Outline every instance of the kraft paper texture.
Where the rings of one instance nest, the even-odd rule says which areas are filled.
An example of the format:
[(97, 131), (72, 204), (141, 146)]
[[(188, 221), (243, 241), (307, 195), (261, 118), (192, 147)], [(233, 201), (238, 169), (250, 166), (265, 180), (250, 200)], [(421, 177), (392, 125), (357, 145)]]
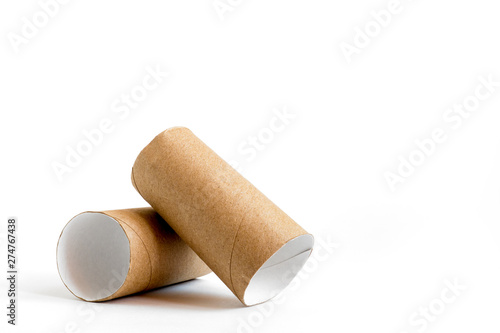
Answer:
[[(132, 294), (196, 278), (207, 274), (211, 271), (205, 264), (154, 210), (150, 207), (142, 208), (104, 211), (100, 212), (87, 212), (77, 215), (74, 219), (84, 214), (103, 214), (115, 220), (123, 230), (129, 243), (130, 249), (130, 256), (128, 270), (123, 284), (112, 294), (104, 298), (90, 299), (92, 301), (105, 301)], [(72, 258), (67, 258), (68, 254), (63, 251), (59, 246), (66, 230), (62, 231), (58, 246), (58, 269), (64, 283), (73, 294), (80, 299), (87, 300), (69, 287), (64, 280), (63, 276), (70, 276), (71, 272)], [(92, 240), (81, 247), (82, 254), (92, 246)], [(88, 282), (76, 276), (73, 280), (78, 279), (75, 283), (84, 284)], [(113, 249), (113, 244), (108, 245)]]
[[(244, 304), (251, 305), (268, 300), (263, 298), (252, 301), (246, 301), (245, 292), (252, 278), (272, 256), (286, 244), (299, 236), (309, 235), (310, 245), (299, 252), (305, 257), (298, 267), (293, 267), (292, 278), (299, 271), (312, 249), (312, 237), (301, 227), (198, 138), (188, 128), (174, 127), (159, 134), (138, 156), (132, 170), (132, 179), (133, 185), (144, 199), (162, 216), (177, 233), (219, 277)], [(272, 284), (275, 279), (286, 279), (281, 276), (270, 276), (262, 280), (263, 289), (271, 287), (264, 284)], [(274, 256), (274, 266), (287, 259)]]

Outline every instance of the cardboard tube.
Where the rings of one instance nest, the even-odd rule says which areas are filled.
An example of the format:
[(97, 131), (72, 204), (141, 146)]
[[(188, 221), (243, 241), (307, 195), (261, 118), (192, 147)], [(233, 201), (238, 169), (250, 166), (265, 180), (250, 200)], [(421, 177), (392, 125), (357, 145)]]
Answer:
[(172, 227), (179, 235), (207, 264), (245, 305), (252, 305), (264, 302), (275, 296), (288, 285), (302, 267), (311, 253), (313, 245), (313, 237), (309, 234), (199, 139), (188, 128), (176, 127), (167, 130), (155, 137), (153, 141), (143, 149), (136, 160), (132, 170), (132, 181), (134, 186), (142, 196)]
[(86, 301), (104, 301), (180, 282), (196, 278), (207, 274), (211, 271), (190, 248), (152, 208), (129, 209), (95, 212), (85, 212), (76, 216), (67, 223), (60, 236), (57, 247), (57, 263), (60, 276), (69, 291), (79, 298)]

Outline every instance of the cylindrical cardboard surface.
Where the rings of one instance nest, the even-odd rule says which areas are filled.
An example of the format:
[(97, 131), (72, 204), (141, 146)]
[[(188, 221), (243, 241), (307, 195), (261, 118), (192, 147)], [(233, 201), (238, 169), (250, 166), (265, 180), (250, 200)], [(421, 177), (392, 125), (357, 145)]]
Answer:
[(302, 267), (312, 251), (313, 237), (302, 228), (198, 138), (188, 128), (174, 127), (161, 133), (147, 146), (141, 152), (135, 162), (132, 172), (133, 185), (142, 196), (170, 225), (179, 235), (207, 264), (246, 306), (261, 303), (273, 297), (285, 288)]
[(60, 276), (67, 288), (77, 297), (86, 301), (104, 301), (168, 285), (196, 278), (207, 274), (211, 271), (205, 264), (156, 212), (151, 208), (141, 208), (81, 213), (70, 220), (61, 233), (57, 248), (57, 263)]

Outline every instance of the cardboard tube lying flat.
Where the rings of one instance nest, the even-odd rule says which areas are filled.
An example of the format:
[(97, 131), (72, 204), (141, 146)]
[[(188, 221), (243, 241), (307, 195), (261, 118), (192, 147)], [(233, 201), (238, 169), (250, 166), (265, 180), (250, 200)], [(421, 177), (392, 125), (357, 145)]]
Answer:
[(86, 301), (104, 301), (180, 282), (196, 278), (207, 274), (211, 271), (204, 263), (152, 208), (130, 209), (81, 213), (68, 222), (61, 234), (57, 248), (57, 263), (60, 276), (67, 288), (77, 297)]
[(302, 228), (207, 146), (187, 128), (177, 127), (166, 130), (157, 136), (138, 156), (132, 169), (132, 181), (134, 186), (143, 197), (170, 225), (179, 235), (207, 264), (245, 305), (252, 305), (264, 302), (275, 296), (288, 285), (302, 267), (311, 253), (313, 245), (313, 237)]

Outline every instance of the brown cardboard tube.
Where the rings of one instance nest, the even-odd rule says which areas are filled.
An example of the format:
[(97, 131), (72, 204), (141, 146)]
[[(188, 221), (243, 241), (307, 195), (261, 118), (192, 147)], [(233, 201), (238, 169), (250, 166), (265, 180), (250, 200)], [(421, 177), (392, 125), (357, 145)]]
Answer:
[(152, 208), (141, 208), (81, 213), (69, 221), (61, 233), (57, 247), (57, 263), (60, 276), (69, 291), (79, 298), (86, 301), (104, 301), (180, 282), (196, 278), (207, 274), (211, 271), (190, 248)]
[(138, 156), (132, 169), (132, 181), (134, 186), (143, 197), (171, 226), (179, 235), (207, 264), (245, 305), (252, 305), (264, 302), (275, 296), (288, 285), (304, 264), (312, 251), (313, 237), (309, 234), (199, 139), (188, 128), (174, 127), (159, 134)]

